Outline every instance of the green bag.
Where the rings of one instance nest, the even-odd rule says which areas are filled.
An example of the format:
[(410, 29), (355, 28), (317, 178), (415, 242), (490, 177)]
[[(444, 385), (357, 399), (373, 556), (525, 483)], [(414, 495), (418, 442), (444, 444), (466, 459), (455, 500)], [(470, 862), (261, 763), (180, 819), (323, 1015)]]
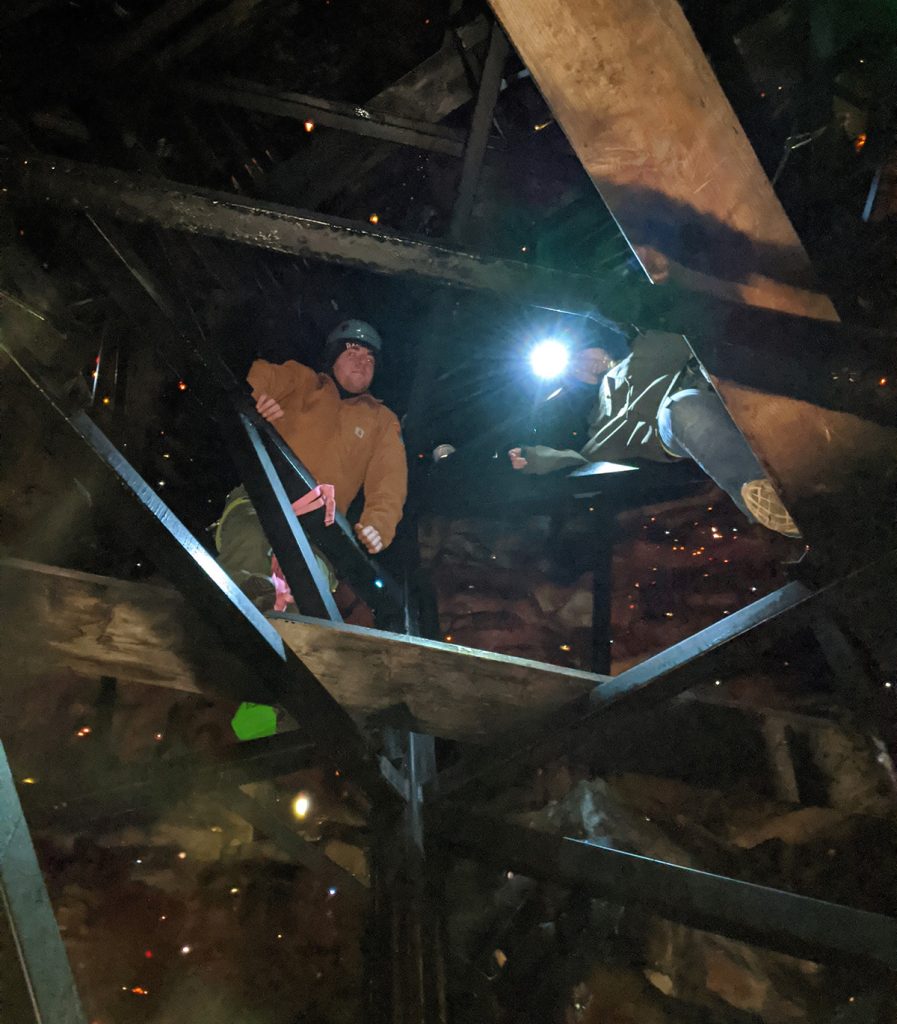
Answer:
[(276, 730), (277, 718), (275, 708), (267, 705), (245, 702), (240, 705), (231, 722), (232, 728), (238, 739), (243, 740), (262, 738), (275, 734)]

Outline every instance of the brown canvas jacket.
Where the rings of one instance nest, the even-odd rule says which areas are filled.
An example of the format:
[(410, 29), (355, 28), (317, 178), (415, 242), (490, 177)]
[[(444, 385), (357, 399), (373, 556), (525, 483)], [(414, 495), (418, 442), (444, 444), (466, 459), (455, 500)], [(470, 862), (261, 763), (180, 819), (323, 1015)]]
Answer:
[(344, 514), (360, 490), (364, 489), (364, 506), (360, 522), (378, 529), (385, 547), (391, 542), (402, 513), (407, 491), (407, 463), (398, 419), (393, 412), (369, 394), (342, 399), (332, 378), (295, 361), (278, 364), (256, 359), (247, 375), (255, 398), (264, 393), (280, 403), (285, 415), (274, 424), (286, 442), (319, 482), (334, 484), (337, 507)]

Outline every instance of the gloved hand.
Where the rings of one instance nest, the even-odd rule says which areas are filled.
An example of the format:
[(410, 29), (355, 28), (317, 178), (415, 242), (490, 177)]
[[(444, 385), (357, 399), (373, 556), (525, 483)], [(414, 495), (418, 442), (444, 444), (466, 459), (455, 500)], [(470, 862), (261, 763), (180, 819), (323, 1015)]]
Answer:
[(513, 470), (523, 470), (527, 465), (527, 459), (522, 456), (522, 449), (519, 447), (515, 448), (512, 448), (508, 453)]
[(381, 536), (374, 526), (365, 526), (359, 523), (354, 526), (355, 533), (359, 540), (370, 554), (378, 554), (383, 548), (383, 544)]
[(272, 423), (281, 418), (284, 414), (282, 407), (276, 400), (264, 394), (260, 394), (256, 402), (256, 409), (265, 420)]

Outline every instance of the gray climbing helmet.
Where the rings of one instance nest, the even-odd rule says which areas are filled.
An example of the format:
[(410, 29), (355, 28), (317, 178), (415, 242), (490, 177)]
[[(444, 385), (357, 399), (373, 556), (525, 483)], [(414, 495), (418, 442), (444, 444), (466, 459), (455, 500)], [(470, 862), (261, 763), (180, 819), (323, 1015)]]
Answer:
[(338, 324), (328, 335), (325, 348), (330, 349), (339, 342), (353, 342), (364, 345), (373, 351), (378, 357), (382, 352), (382, 340), (380, 334), (371, 324), (359, 319), (347, 319)]

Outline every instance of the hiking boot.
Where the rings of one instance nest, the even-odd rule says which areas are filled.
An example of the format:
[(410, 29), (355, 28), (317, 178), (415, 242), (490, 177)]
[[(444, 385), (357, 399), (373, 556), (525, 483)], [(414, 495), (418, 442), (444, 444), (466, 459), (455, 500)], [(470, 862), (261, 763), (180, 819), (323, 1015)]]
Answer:
[(275, 606), (276, 592), (274, 585), (269, 577), (258, 575), (253, 575), (240, 585), (240, 590), (259, 611), (266, 613), (273, 611)]
[(758, 523), (773, 531), (792, 538), (801, 539), (802, 534), (776, 492), (768, 478), (762, 478), (745, 483), (741, 489), (741, 495), (748, 510)]

